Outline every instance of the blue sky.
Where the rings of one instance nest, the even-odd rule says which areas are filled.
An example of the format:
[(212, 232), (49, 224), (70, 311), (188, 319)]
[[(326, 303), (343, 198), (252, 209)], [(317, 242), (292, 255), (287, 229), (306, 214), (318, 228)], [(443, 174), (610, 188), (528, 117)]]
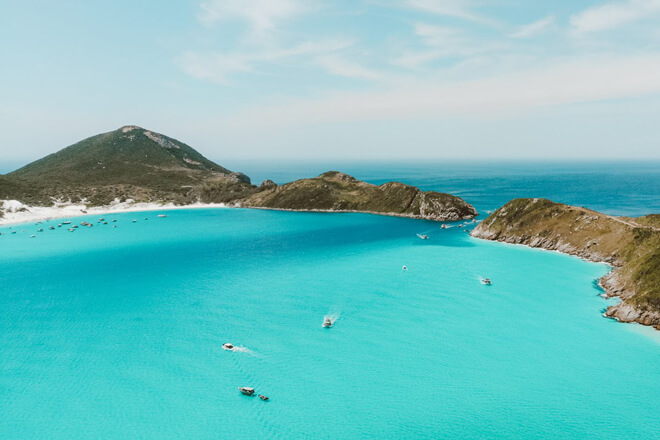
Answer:
[(452, 158), (559, 159), (599, 158), (660, 159), (660, 0), (567, 1), (475, 0), (180, 0), (0, 1), (0, 128), (3, 132), (0, 161), (28, 161), (92, 135), (132, 123), (179, 138), (217, 161), (234, 158), (411, 160)]

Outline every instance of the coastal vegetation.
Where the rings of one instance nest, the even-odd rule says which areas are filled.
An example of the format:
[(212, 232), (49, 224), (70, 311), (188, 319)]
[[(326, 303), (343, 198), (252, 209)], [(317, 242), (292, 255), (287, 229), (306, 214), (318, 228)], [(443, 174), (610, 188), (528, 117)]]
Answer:
[(559, 251), (593, 261), (610, 263), (615, 268), (600, 281), (608, 296), (618, 296), (623, 300), (618, 304), (607, 309), (606, 315), (624, 322), (635, 322), (660, 328), (660, 214), (636, 218), (610, 216), (584, 208), (557, 203), (544, 199), (515, 199), (497, 210), (481, 223), (471, 234), (475, 237)]
[(306, 211), (311, 210), (341, 212), (370, 212), (442, 221), (472, 218), (478, 214), (474, 207), (457, 197), (447, 194), (432, 191), (424, 192), (415, 187), (397, 182), (389, 182), (379, 186), (360, 181), (349, 175), (335, 171), (329, 171), (315, 178), (303, 179), (280, 186), (275, 185), (271, 182), (262, 186), (262, 190), (240, 201), (243, 206)]
[(117, 202), (140, 202), (183, 205), (195, 203), (222, 203), (235, 206), (277, 209), (329, 211), (358, 211), (436, 220), (456, 220), (473, 217), (478, 214), (473, 207), (458, 197), (436, 192), (425, 192), (411, 186), (396, 182), (391, 182), (378, 186), (363, 182), (339, 172), (329, 172), (312, 179), (304, 179), (280, 186), (269, 180), (256, 187), (246, 175), (231, 171), (206, 158), (187, 144), (161, 134), (135, 126), (125, 126), (120, 129), (88, 138), (25, 166), (5, 176), (0, 176), (0, 200), (17, 200), (30, 206), (50, 206), (54, 203), (77, 203), (89, 206), (104, 206)]

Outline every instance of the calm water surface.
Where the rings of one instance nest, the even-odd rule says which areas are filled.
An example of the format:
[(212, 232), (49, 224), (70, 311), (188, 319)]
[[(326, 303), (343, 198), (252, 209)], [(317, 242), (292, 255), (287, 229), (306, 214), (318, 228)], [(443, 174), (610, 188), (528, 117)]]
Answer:
[[(68, 233), (64, 227), (37, 233), (38, 225), (19, 226), (17, 235), (0, 235), (0, 439), (240, 438), (364, 438), (547, 439), (658, 438), (660, 343), (637, 326), (619, 324), (600, 316), (607, 304), (594, 282), (609, 268), (560, 254), (475, 240), (458, 228), (441, 230), (438, 223), (360, 214), (312, 214), (233, 209), (171, 211), (165, 219), (151, 213), (106, 216), (118, 222)], [(272, 398), (268, 403), (238, 394), (237, 386), (252, 386)], [(333, 329), (320, 328), (325, 314), (339, 316)], [(227, 341), (245, 349), (231, 353), (220, 348)], [(489, 288), (478, 281), (487, 275), (495, 281)], [(429, 241), (416, 238), (417, 232), (429, 233)]]
[[(151, 213), (105, 216), (118, 222), (68, 232), (54, 222), (0, 229), (0, 439), (246, 438), (438, 439), (659, 439), (660, 387), (660, 337), (650, 329), (605, 320), (600, 314), (608, 304), (595, 283), (609, 268), (559, 254), (475, 240), (458, 228), (442, 230), (439, 223), (357, 214), (314, 214), (222, 209), (171, 211), (165, 219)], [(483, 211), (496, 208), (514, 197), (544, 197), (626, 216), (660, 211), (660, 164), (379, 164), (283, 165), (225, 164), (250, 175), (256, 182), (269, 177), (281, 183), (336, 168), (376, 184), (396, 179), (428, 189), (453, 192)], [(240, 395), (237, 386), (251, 386), (272, 398), (269, 402)], [(324, 316), (339, 316), (333, 329), (320, 328)], [(239, 352), (227, 352), (220, 347), (228, 341), (242, 348)], [(479, 277), (493, 278), (492, 287), (480, 285)], [(427, 232), (430, 240), (420, 241), (414, 234)]]

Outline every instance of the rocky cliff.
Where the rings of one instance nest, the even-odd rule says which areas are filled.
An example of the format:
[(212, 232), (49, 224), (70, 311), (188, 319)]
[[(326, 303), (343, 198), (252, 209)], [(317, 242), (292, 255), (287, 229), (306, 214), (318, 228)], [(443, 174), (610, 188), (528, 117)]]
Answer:
[(354, 212), (365, 212), (441, 221), (448, 221), (472, 218), (478, 214), (474, 207), (457, 197), (447, 194), (430, 191), (426, 192), (415, 187), (396, 182), (389, 182), (379, 186), (360, 181), (349, 175), (334, 171), (329, 171), (315, 178), (303, 179), (279, 186), (269, 181), (261, 186), (261, 190), (237, 202), (246, 207), (251, 207), (303, 211)]
[(607, 262), (615, 268), (600, 281), (608, 295), (621, 297), (622, 302), (607, 309), (606, 315), (624, 322), (635, 322), (660, 328), (660, 216), (654, 215), (638, 218), (614, 217), (583, 208), (566, 205), (543, 199), (515, 199), (497, 210), (474, 229), (470, 235), (480, 238), (558, 251), (596, 262)]

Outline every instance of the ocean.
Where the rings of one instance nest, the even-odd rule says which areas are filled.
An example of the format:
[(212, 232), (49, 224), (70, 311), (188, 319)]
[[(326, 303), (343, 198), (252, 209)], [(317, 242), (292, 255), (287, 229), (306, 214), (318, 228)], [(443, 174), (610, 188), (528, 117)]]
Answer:
[[(596, 281), (610, 268), (561, 254), (473, 239), (460, 228), (443, 229), (435, 222), (362, 214), (298, 213), (228, 208), (167, 211), (162, 219), (153, 212), (106, 215), (107, 226), (90, 217), (72, 219), (96, 224), (70, 233), (59, 221), (0, 227), (0, 439), (174, 438), (227, 439), (364, 439), (660, 439), (657, 415), (660, 410), (660, 339), (654, 330), (604, 319), (601, 312), (615, 300), (604, 300)], [(498, 165), (458, 166), (452, 175), (449, 165), (384, 165), (348, 164), (341, 170), (377, 184), (392, 179), (462, 196), (481, 210), (494, 209), (513, 196), (541, 196), (617, 214), (638, 215), (659, 210), (660, 167), (650, 164), (559, 166), (555, 170), (520, 165), (506, 173)], [(301, 164), (265, 175), (280, 183), (320, 169)], [(269, 402), (239, 394), (238, 386), (248, 386), (269, 397)], [(322, 328), (324, 315), (335, 319), (333, 328)], [(258, 180), (258, 166), (252, 170), (237, 168)], [(221, 344), (230, 342), (239, 350), (225, 351)], [(485, 276), (493, 280), (491, 287), (479, 283)], [(419, 240), (417, 233), (429, 234), (429, 240)]]

